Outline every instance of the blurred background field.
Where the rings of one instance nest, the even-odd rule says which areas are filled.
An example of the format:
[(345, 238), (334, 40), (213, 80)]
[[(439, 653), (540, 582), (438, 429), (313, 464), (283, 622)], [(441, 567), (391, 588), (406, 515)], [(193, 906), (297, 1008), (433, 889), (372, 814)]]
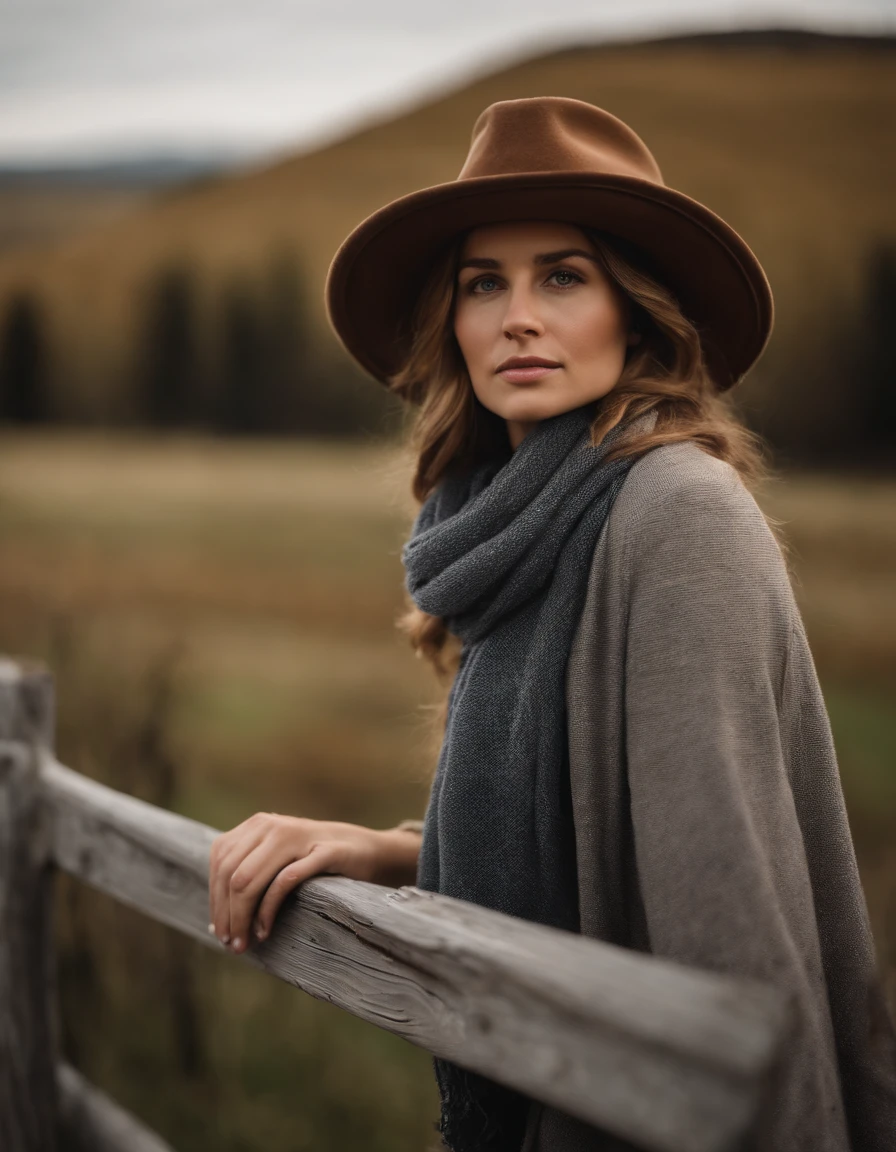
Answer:
[[(140, 90), (173, 134), (226, 99), (243, 146), (261, 129), (244, 108), (275, 107), (287, 128), (357, 82), (377, 46), (386, 70), (454, 35), (416, 5), (412, 25), (400, 0), (368, 10), (337, 0), (313, 16), (336, 30), (311, 99), (266, 90), (263, 71), (295, 70), (290, 39), (262, 26), (279, 5), (263, 0), (254, 16), (220, 5), (213, 25), (194, 5), (176, 5), (176, 27), (116, 24), (101, 0), (79, 0), (77, 21), (60, 6), (40, 32), (23, 4), (0, 49), (0, 369), (0, 652), (46, 660), (58, 681), (60, 759), (107, 784), (224, 829), (263, 809), (384, 827), (423, 813), (438, 746), (430, 715), (441, 689), (394, 627), (404, 601), (400, 550), (414, 514), (397, 408), (338, 349), (323, 315), (323, 278), (339, 242), (362, 217), (398, 195), (457, 175), (476, 115), (493, 100), (549, 93), (600, 104), (629, 122), (653, 149), (668, 183), (707, 203), (744, 234), (770, 275), (777, 321), (769, 349), (735, 395), (742, 418), (768, 438), (779, 473), (756, 497), (788, 538), (794, 581), (834, 730), (843, 784), (883, 970), (896, 996), (896, 481), (893, 428), (896, 417), (896, 43), (894, 28), (833, 33), (803, 5), (794, 28), (740, 26), (666, 35), (649, 0), (631, 0), (628, 33), (613, 5), (588, 4), (617, 35), (549, 35), (513, 48), (501, 13), (459, 2), (472, 44), (480, 17), (494, 56), (374, 114), (358, 94), (345, 127), (317, 143), (215, 158), (191, 145), (162, 155), (133, 104)], [(432, 1146), (437, 1097), (427, 1053), (176, 935), (60, 877), (57, 916), (64, 1050), (70, 1062), (186, 1152), (422, 1152)], [(118, 98), (134, 117), (121, 116), (127, 149), (87, 141)], [(307, 61), (317, 25), (309, 18), (293, 34)], [(56, 27), (61, 56), (35, 47)], [(551, 7), (559, 26), (578, 3), (561, 0)], [(665, 10), (702, 10), (699, 0), (674, 0)], [(70, 70), (69, 90), (39, 87)], [(26, 100), (28, 55), (33, 55), (34, 101)], [(77, 78), (79, 51), (94, 71)], [(144, 36), (153, 53), (129, 57)]]
[[(435, 683), (414, 659), (392, 624), (402, 605), (401, 542), (408, 528), (407, 457), (389, 444), (196, 440), (53, 432), (0, 437), (0, 650), (45, 658), (59, 678), (59, 755), (67, 763), (116, 787), (219, 827), (230, 827), (260, 809), (385, 826), (422, 813), (436, 750), (424, 705), (436, 699)], [(424, 1148), (435, 1103), (426, 1053), (198, 946), (64, 880), (60, 887), (61, 969), (66, 1045), (77, 1065), (184, 1149)], [(896, 978), (896, 711), (896, 606), (891, 590), (896, 561), (896, 478), (796, 473), (771, 483), (760, 502), (785, 527), (800, 601), (834, 729), (846, 798), (883, 963)]]
[[(435, 693), (392, 624), (401, 603), (400, 545), (409, 512), (402, 455), (378, 445), (160, 440), (63, 433), (0, 436), (0, 651), (44, 658), (57, 676), (60, 759), (105, 783), (224, 829), (261, 809), (386, 827), (423, 812), (434, 753), (431, 729), (421, 708)], [(61, 975), (66, 1048), (77, 1065), (183, 1149), (423, 1148), (435, 1106), (429, 1057), (408, 1044), (191, 942), (60, 878)]]

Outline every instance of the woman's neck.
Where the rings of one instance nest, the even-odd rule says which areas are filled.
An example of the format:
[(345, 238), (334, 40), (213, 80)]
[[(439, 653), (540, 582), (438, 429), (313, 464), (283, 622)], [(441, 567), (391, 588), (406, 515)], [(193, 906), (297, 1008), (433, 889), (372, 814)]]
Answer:
[(535, 420), (531, 421), (526, 421), (506, 420), (509, 443), (514, 452), (528, 433), (538, 426), (539, 421)]

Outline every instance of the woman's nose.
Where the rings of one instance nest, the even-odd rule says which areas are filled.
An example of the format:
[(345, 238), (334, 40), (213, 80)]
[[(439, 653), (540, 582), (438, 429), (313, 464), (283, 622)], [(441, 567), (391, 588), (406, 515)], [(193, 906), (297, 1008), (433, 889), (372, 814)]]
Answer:
[(508, 293), (503, 325), (505, 336), (510, 339), (524, 335), (539, 335), (543, 333), (544, 329), (543, 323), (538, 313), (537, 305), (532, 293), (523, 286)]

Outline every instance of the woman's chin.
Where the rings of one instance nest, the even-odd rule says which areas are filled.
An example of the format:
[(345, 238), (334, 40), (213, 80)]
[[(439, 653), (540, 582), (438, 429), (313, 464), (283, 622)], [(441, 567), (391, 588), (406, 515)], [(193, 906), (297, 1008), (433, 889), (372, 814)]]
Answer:
[(560, 382), (546, 379), (523, 385), (514, 385), (498, 389), (490, 388), (478, 390), (477, 395), (484, 407), (505, 420), (522, 423), (533, 423), (559, 415), (597, 399), (612, 390), (612, 386), (604, 388), (575, 389), (560, 386)]
[(526, 394), (503, 399), (498, 413), (507, 420), (522, 422), (531, 422), (540, 421), (561, 414), (585, 403), (584, 399), (555, 391), (550, 394), (537, 395), (534, 391)]

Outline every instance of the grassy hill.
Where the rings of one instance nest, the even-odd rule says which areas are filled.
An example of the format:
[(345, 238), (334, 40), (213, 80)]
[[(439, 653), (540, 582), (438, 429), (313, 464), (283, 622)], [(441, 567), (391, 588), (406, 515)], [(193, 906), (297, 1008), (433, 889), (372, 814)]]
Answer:
[(751, 420), (792, 453), (822, 457), (844, 443), (860, 444), (875, 431), (887, 402), (874, 361), (887, 356), (880, 317), (893, 305), (886, 264), (872, 288), (875, 255), (896, 244), (894, 125), (896, 118), (896, 41), (775, 33), (695, 37), (575, 48), (522, 62), (313, 152), (160, 194), (153, 202), (48, 251), (13, 251), (0, 258), (0, 309), (16, 289), (29, 288), (39, 301), (53, 347), (49, 382), (54, 412), (85, 420), (127, 420), (139, 416), (132, 374), (149, 287), (162, 268), (177, 262), (192, 275), (204, 357), (223, 356), (213, 345), (225, 286), (239, 283), (246, 294), (270, 292), (273, 262), (287, 255), (297, 260), (302, 290), (296, 299), (307, 315), (316, 371), (337, 354), (323, 314), (322, 291), (328, 263), (345, 234), (362, 218), (396, 196), (426, 185), (454, 178), (463, 161), (475, 116), (494, 100), (536, 95), (565, 95), (600, 104), (632, 125), (656, 155), (667, 183), (708, 204), (742, 233), (764, 264), (776, 295), (777, 323), (771, 346), (740, 394)]

